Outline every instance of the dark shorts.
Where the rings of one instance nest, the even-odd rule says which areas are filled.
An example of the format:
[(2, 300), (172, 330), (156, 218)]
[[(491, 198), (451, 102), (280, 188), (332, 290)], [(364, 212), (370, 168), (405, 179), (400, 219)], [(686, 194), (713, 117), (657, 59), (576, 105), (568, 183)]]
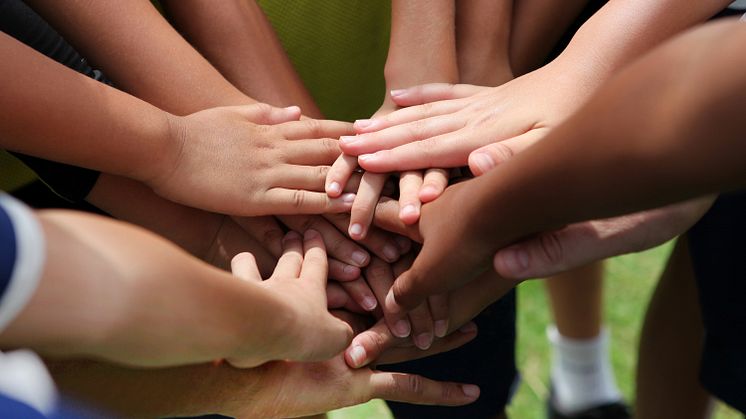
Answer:
[(713, 395), (742, 412), (746, 414), (746, 191), (722, 195), (715, 203), (711, 209), (689, 232), (689, 243), (693, 266), (696, 275), (705, 333), (700, 376), (701, 382)]
[(481, 389), (480, 398), (472, 404), (460, 407), (419, 406), (389, 402), (389, 406), (396, 418), (491, 418), (502, 412), (510, 400), (517, 375), (515, 363), (515, 346), (516, 296), (514, 290), (484, 310), (475, 320), (478, 326), (478, 336), (471, 342), (453, 351), (405, 363), (387, 366), (380, 369), (420, 374), (431, 379), (477, 384)]

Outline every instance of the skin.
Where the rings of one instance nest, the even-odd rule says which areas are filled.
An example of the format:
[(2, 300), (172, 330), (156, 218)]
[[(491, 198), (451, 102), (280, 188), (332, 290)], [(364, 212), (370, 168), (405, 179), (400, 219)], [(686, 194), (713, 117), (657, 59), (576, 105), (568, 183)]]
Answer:
[[(458, 72), (455, 51), (455, 34), (454, 23), (455, 5), (452, 0), (442, 0), (437, 2), (397, 1), (392, 2), (392, 28), (389, 52), (384, 70), (387, 90), (393, 90), (430, 81), (458, 81)], [(447, 310), (445, 296), (433, 296), (429, 302), (429, 307), (424, 305), (411, 313), (408, 319), (400, 319), (390, 326), (400, 336), (407, 336), (412, 333), (415, 344), (422, 349), (429, 348), (435, 337), (445, 337)], [(421, 202), (427, 202), (429, 196), (437, 196), (447, 185), (447, 176), (445, 171), (437, 169), (424, 173), (413, 171), (400, 174), (399, 187), (400, 216), (405, 222), (414, 223), (418, 219)], [(364, 173), (351, 210), (349, 234), (354, 240), (365, 238), (373, 220), (375, 207), (388, 176), (369, 173)], [(350, 176), (357, 167), (357, 159), (342, 155), (333, 165), (327, 177), (326, 190), (331, 197), (337, 197)], [(384, 102), (374, 116), (385, 115), (397, 108), (388, 95), (384, 95)], [(364, 125), (364, 120), (355, 123)]]
[(513, 78), (510, 60), (512, 33), (520, 30), (512, 25), (514, 5), (514, 0), (468, 0), (456, 2), (456, 48), (460, 83), (488, 86), (497, 86)]
[(685, 417), (708, 418), (712, 407), (709, 393), (699, 383), (701, 347), (704, 334), (694, 274), (689, 257), (686, 238), (680, 238), (660, 279), (648, 307), (641, 334), (636, 382), (635, 413), (640, 419), (655, 418), (667, 419)]
[[(492, 252), (519, 238), (584, 219), (601, 218), (658, 206), (721, 189), (726, 190), (742, 185), (739, 149), (739, 132), (734, 123), (743, 98), (731, 92), (739, 92), (743, 77), (733, 71), (723, 75), (722, 70), (735, 68), (740, 45), (735, 44), (743, 34), (743, 27), (726, 21), (688, 33), (631, 65), (610, 82), (580, 111), (549, 136), (555, 141), (542, 142), (479, 178), (450, 187), (443, 197), (430, 204), (434, 217), (429, 221), (424, 210), (419, 230), (425, 240), (423, 250), (411, 269), (397, 280), (386, 302), (396, 309), (421, 302), (421, 293), (443, 292), (465, 282), (445, 279), (454, 271), (476, 273), (489, 268)], [(463, 249), (447, 258), (436, 249), (452, 241), (455, 236), (465, 241)], [(497, 225), (490, 219), (479, 218), (480, 213), (499, 214), (499, 220), (516, 220)], [(677, 100), (684, 85), (688, 100)], [(579, 149), (584, 149), (582, 161), (572, 154)], [(710, 46), (715, 42), (723, 47), (711, 53)], [(502, 196), (511, 196), (510, 204), (500, 203)], [(541, 208), (553, 208), (549, 216)], [(531, 161), (543, 161), (543, 165), (532, 165)], [(716, 144), (701, 138), (716, 138)], [(584, 202), (584, 206), (572, 206), (577, 202)], [(613, 200), (604, 198), (613, 193)], [(551, 175), (562, 172), (561, 177)]]
[[(148, 1), (139, 1), (127, 5), (111, 3), (95, 5), (38, 1), (33, 6), (53, 23), (82, 51), (107, 72), (118, 86), (126, 89), (174, 114), (182, 114), (199, 111), (220, 104), (255, 103), (254, 99), (237, 89), (223, 77), (167, 23)], [(215, 230), (206, 230), (203, 226), (238, 225), (245, 230), (246, 235), (262, 244), (262, 253), (270, 252), (276, 259), (282, 252), (281, 239), (284, 234), (279, 222), (269, 217), (225, 219), (205, 212), (199, 217), (192, 213), (189, 223), (177, 222), (185, 218), (179, 215), (195, 211), (170, 204), (141, 185), (103, 173), (86, 200), (118, 217), (144, 225), (189, 249), (217, 238)], [(352, 281), (359, 277), (360, 269), (371, 259), (367, 251), (348, 240), (343, 240), (332, 224), (319, 217), (298, 215), (283, 217), (282, 224), (303, 233), (310, 226), (319, 231), (330, 246), (330, 277), (344, 281)], [(205, 20), (215, 17), (198, 2), (178, 2), (175, 8), (184, 15), (189, 7), (196, 16), (192, 21), (181, 21), (188, 29), (211, 38), (210, 26), (205, 27)], [(227, 2), (218, 8), (210, 8), (229, 24), (235, 25), (237, 17), (245, 18), (245, 14), (235, 14), (236, 10), (253, 13), (254, 9), (235, 4), (233, 9)], [(394, 240), (372, 240), (371, 250), (376, 254), (394, 254), (394, 260), (399, 254), (399, 246), (388, 244)], [(269, 46), (263, 51), (271, 62), (276, 56), (276, 44), (261, 44)], [(257, 159), (270, 163), (272, 153), (253, 152)], [(372, 294), (365, 288), (359, 288), (357, 299), (361, 301)], [(162, 55), (178, 51), (178, 59), (163, 60)], [(234, 253), (225, 253), (221, 266), (232, 257)], [(274, 102), (275, 97), (263, 96), (257, 99)], [(300, 85), (294, 98), (304, 97)], [(251, 76), (260, 79), (263, 75), (258, 73)], [(194, 89), (196, 79), (201, 89)], [(254, 21), (263, 21), (261, 14)], [(137, 196), (139, 200), (132, 202), (132, 196)], [(261, 88), (257, 93), (266, 95)]]
[[(343, 211), (351, 205), (351, 199), (330, 200), (324, 193), (282, 187), (292, 185), (313, 190), (313, 173), (321, 183), (316, 189), (323, 190), (324, 170), (306, 166), (332, 160), (337, 153), (336, 141), (318, 137), (335, 137), (348, 130), (347, 124), (335, 122), (302, 121), (264, 128), (249, 121), (279, 122), (299, 116), (297, 108), (280, 109), (261, 104), (203, 111), (184, 117), (176, 117), (124, 93), (87, 78), (51, 61), (3, 34), (0, 42), (4, 50), (19, 58), (5, 63), (0, 69), (6, 76), (20, 82), (10, 87), (0, 104), (5, 109), (14, 109), (13, 118), (2, 119), (3, 148), (133, 178), (145, 183), (166, 199), (203, 209), (254, 216), (265, 211), (299, 213), (316, 207), (317, 212)], [(263, 167), (251, 160), (251, 148), (269, 146), (278, 153)], [(248, 179), (246, 173), (265, 179), (264, 186)], [(66, 144), (65, 148), (56, 147), (46, 138), (56, 138)], [(280, 150), (291, 145), (296, 154), (290, 156)], [(285, 173), (284, 179), (277, 179), (270, 174), (278, 170)], [(219, 173), (210, 162), (223, 162)], [(286, 167), (280, 166), (282, 160), (293, 162)], [(244, 138), (253, 136), (258, 141), (247, 142)], [(60, 109), (51, 115), (45, 109)], [(275, 143), (266, 137), (282, 140)], [(44, 124), (32, 123), (44, 119)], [(271, 183), (280, 186), (267, 188)]]
[(164, 8), (172, 22), (189, 41), (231, 84), (250, 97), (275, 106), (285, 106), (296, 105), (300, 106), (304, 115), (314, 118), (324, 117), (294, 69), (270, 23), (255, 1), (243, 0), (230, 0), (217, 3), (207, 0), (189, 0), (187, 1), (163, 1)]
[[(624, 65), (676, 33), (704, 20), (727, 5), (728, 1), (716, 0), (702, 2), (687, 8), (676, 8), (673, 1), (611, 1), (583, 25), (564, 52), (550, 64), (496, 88), (490, 89), (473, 87), (432, 86), (410, 89), (395, 96), (394, 100), (403, 107), (442, 99), (450, 100), (404, 109), (374, 121), (365, 129), (366, 134), (340, 141), (344, 153), (359, 156), (360, 165), (367, 170), (379, 172), (408, 170), (426, 167), (458, 167), (466, 164), (470, 153), (479, 147), (490, 145), (503, 153), (502, 160), (538, 141), (580, 107), (600, 85)], [(470, 162), (478, 175), (491, 167), (489, 162), (475, 160)]]
[[(293, 417), (316, 414), (334, 409), (366, 402), (374, 398), (423, 404), (462, 405), (475, 400), (479, 394), (479, 388), (473, 385), (437, 382), (411, 374), (381, 372), (370, 368), (350, 369), (340, 355), (328, 361), (315, 363), (273, 362), (251, 369), (237, 369), (225, 364), (217, 366), (210, 364), (161, 369), (149, 371), (126, 369), (112, 365), (88, 361), (47, 363), (57, 384), (65, 393), (105, 410), (129, 417), (136, 416), (160, 417), (193, 416), (215, 413), (241, 418), (262, 417), (270, 418)], [(451, 349), (475, 338), (475, 330), (468, 333), (461, 333), (445, 345), (431, 348), (429, 353)], [(392, 351), (386, 362), (401, 362), (408, 358), (415, 358), (424, 353), (418, 349), (408, 348), (406, 355), (400, 351)], [(290, 394), (291, 398), (277, 399)]]
[[(347, 345), (352, 333), (348, 325), (330, 315), (327, 309), (325, 252), (319, 234), (307, 233), (305, 242), (294, 232), (285, 237), (285, 253), (268, 281), (263, 282), (254, 261), (253, 277), (258, 281), (237, 281), (225, 272), (209, 266), (155, 235), (130, 225), (96, 216), (66, 211), (46, 211), (38, 214), (46, 240), (46, 261), (39, 286), (27, 305), (0, 336), (2, 347), (27, 347), (46, 355), (94, 357), (136, 366), (167, 366), (203, 362), (219, 358), (230, 358), (235, 365), (253, 366), (275, 359), (320, 360), (329, 358)], [(65, 291), (72, 288), (79, 291), (73, 294)]]
[[(113, 3), (90, 5), (76, 2), (68, 3), (38, 1), (33, 6), (56, 26), (70, 40), (113, 79), (117, 85), (174, 114), (188, 114), (219, 105), (254, 103), (254, 99), (232, 85), (177, 33), (147, 1), (137, 1), (126, 5)], [(88, 200), (106, 211), (131, 221), (148, 222), (148, 227), (178, 241), (178, 231), (192, 230), (196, 224), (183, 225), (178, 229), (168, 227), (160, 228), (159, 223), (168, 223), (169, 213), (147, 219), (138, 215), (128, 197), (135, 193), (140, 198), (139, 204), (152, 207), (165, 207), (156, 194), (147, 195), (133, 183), (114, 179), (108, 174), (104, 174), (101, 181), (94, 188)], [(330, 246), (330, 272), (338, 279), (349, 280), (370, 259), (367, 251), (349, 241), (337, 246)], [(249, 236), (259, 241), (277, 258), (281, 252), (280, 240), (283, 234), (279, 223), (270, 218), (252, 220), (236, 218), (235, 222), (244, 228)], [(211, 38), (210, 26), (204, 21), (213, 17), (199, 1), (173, 5), (183, 14), (191, 8), (196, 17), (193, 21), (181, 21), (188, 29)], [(329, 243), (341, 243), (332, 226), (315, 216), (285, 217), (287, 227), (313, 225)], [(244, 18), (246, 14), (234, 14), (236, 10), (253, 13), (254, 9), (226, 2), (217, 8), (208, 8), (225, 20), (224, 26), (236, 25), (236, 17)], [(279, 45), (263, 43), (268, 46), (262, 53), (267, 55), (267, 60), (274, 62)], [(258, 100), (282, 106), (260, 88)], [(302, 85), (294, 87), (292, 101), (303, 96)], [(172, 56), (174, 51), (179, 52), (176, 59), (162, 60), (163, 55)], [(258, 79), (264, 77), (262, 72), (250, 73)], [(375, 253), (383, 254), (380, 246), (371, 248)], [(252, 15), (257, 22), (264, 20), (262, 16)], [(258, 152), (259, 159), (270, 155)], [(284, 83), (275, 83), (274, 88), (283, 87)], [(264, 34), (265, 29), (252, 25)]]

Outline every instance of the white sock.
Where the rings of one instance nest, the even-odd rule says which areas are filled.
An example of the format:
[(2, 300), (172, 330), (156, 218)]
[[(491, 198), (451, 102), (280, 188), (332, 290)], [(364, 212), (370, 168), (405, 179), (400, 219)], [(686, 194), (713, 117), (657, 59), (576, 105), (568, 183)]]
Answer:
[(554, 407), (564, 415), (571, 415), (586, 409), (604, 404), (620, 401), (622, 397), (616, 385), (614, 374), (608, 356), (608, 333), (605, 329), (596, 337), (589, 339), (573, 339), (562, 336), (553, 324), (546, 331), (553, 348), (553, 354), (551, 374), (551, 381), (554, 391)]

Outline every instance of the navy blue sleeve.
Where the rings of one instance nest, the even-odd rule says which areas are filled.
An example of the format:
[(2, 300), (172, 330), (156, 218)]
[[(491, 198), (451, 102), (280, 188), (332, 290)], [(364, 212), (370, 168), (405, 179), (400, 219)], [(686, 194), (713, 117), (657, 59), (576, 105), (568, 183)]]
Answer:
[(14, 228), (10, 218), (4, 207), (0, 206), (0, 299), (6, 291), (11, 280), (16, 260), (16, 240)]

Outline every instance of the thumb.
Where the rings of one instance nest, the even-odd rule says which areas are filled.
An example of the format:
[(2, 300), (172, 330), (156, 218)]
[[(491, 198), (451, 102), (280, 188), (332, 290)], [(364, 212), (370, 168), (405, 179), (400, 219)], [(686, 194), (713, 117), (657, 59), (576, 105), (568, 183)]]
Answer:
[(410, 87), (411, 88), (393, 90), (389, 93), (392, 99), (398, 106), (404, 107), (418, 105), (435, 101), (463, 98), (490, 89), (487, 87), (465, 84), (435, 83), (431, 83)]
[(490, 144), (479, 148), (471, 152), (468, 159), (469, 168), (475, 176), (480, 176), (498, 165), (506, 162), (514, 156), (528, 148), (543, 138), (546, 133), (544, 129), (534, 129), (518, 136), (510, 138), (506, 140)]
[(560, 230), (542, 233), (496, 252), (494, 260), (494, 267), (498, 274), (509, 279), (524, 279), (551, 276), (589, 263), (613, 255), (618, 244), (613, 240), (605, 240), (605, 233), (599, 230), (600, 225), (592, 222), (585, 222), (568, 226)]
[(282, 108), (276, 107), (263, 103), (254, 104), (234, 107), (240, 114), (250, 122), (257, 124), (271, 125), (294, 121), (299, 121), (301, 114), (301, 109), (297, 106), (290, 106)]

